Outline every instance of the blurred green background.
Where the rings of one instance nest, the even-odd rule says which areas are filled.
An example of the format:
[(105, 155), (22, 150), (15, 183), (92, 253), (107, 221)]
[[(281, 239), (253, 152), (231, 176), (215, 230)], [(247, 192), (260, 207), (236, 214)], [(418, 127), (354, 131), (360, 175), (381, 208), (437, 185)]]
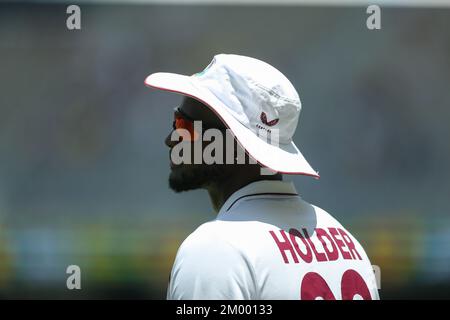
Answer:
[[(10, 4), (0, 4), (0, 298), (139, 298), (164, 299), (170, 270), (177, 248), (185, 237), (202, 223), (215, 217), (205, 191), (175, 194), (168, 189), (168, 151), (163, 141), (171, 126), (173, 107), (182, 100), (177, 96), (150, 90), (142, 83), (148, 74), (158, 71), (192, 74), (203, 69), (217, 53), (234, 53), (252, 56), (267, 61), (285, 73), (299, 91), (303, 105), (295, 141), (311, 164), (322, 175), (319, 181), (306, 177), (285, 177), (294, 181), (303, 198), (329, 211), (361, 241), (373, 263), (381, 267), (381, 297), (387, 299), (420, 298), (450, 298), (450, 189), (448, 165), (450, 161), (450, 9), (382, 8), (382, 30), (367, 30), (365, 7), (258, 6), (96, 5), (81, 4), (81, 30), (69, 31), (66, 27), (66, 4)], [(82, 269), (81, 291), (66, 289), (66, 268), (74, 263)]]

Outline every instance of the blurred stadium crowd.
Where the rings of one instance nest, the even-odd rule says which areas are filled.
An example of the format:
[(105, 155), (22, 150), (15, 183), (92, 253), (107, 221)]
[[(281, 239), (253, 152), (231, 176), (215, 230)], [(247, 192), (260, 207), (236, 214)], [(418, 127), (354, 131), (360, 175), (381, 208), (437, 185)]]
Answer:
[[(65, 5), (1, 4), (0, 11), (0, 298), (164, 298), (171, 265), (179, 244), (197, 225), (214, 218), (206, 193), (199, 191), (174, 195), (168, 188), (168, 152), (163, 142), (171, 126), (173, 107), (180, 101), (179, 97), (151, 91), (143, 86), (145, 76), (158, 70), (191, 74), (203, 69), (215, 53), (239, 53), (268, 61), (284, 72), (298, 89), (304, 105), (295, 141), (310, 162), (322, 174), (319, 181), (304, 177), (290, 177), (306, 200), (324, 208), (337, 217), (364, 245), (372, 262), (381, 268), (381, 298), (417, 298), (450, 297), (450, 189), (448, 165), (450, 161), (450, 9), (383, 9), (381, 31), (367, 31), (365, 7), (212, 7), (89, 5), (82, 6), (82, 30), (67, 31)], [(82, 271), (82, 291), (66, 290), (66, 266), (78, 264)]]

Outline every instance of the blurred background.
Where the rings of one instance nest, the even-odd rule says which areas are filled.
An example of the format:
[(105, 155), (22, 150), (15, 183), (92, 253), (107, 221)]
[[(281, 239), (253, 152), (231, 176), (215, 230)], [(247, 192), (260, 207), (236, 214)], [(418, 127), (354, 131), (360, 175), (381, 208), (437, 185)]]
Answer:
[[(171, 126), (173, 107), (181, 101), (181, 97), (145, 88), (143, 81), (148, 74), (158, 71), (192, 74), (202, 70), (216, 53), (234, 53), (252, 56), (271, 63), (285, 74), (298, 89), (303, 105), (295, 141), (321, 177), (319, 181), (306, 177), (284, 177), (294, 181), (303, 198), (329, 211), (361, 241), (373, 263), (381, 267), (381, 297), (385, 299), (427, 298), (450, 298), (450, 189), (448, 165), (450, 161), (450, 9), (436, 6), (407, 7), (383, 6), (381, 0), (381, 30), (367, 30), (366, 4), (340, 6), (339, 0), (319, 5), (221, 5), (155, 4), (138, 1), (132, 4), (80, 2), (82, 30), (66, 29), (66, 3), (0, 3), (0, 298), (131, 298), (164, 299), (170, 270), (178, 247), (186, 236), (201, 224), (215, 217), (205, 191), (176, 194), (168, 189), (168, 151), (163, 141)], [(74, 264), (81, 267), (81, 290), (67, 290), (66, 285), (66, 267)]]

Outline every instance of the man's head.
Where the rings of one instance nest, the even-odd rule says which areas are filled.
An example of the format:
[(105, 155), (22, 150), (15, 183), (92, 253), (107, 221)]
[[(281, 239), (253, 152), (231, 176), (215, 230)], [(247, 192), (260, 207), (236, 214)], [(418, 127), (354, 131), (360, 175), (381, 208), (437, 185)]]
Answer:
[[(145, 79), (146, 86), (177, 93), (189, 98), (185, 98), (180, 108), (175, 114), (175, 129), (165, 143), (171, 148), (172, 171), (170, 180), (172, 189), (179, 191), (200, 188), (208, 188), (213, 184), (233, 181), (242, 177), (242, 182), (261, 179), (261, 167), (268, 168), (273, 172), (308, 175), (318, 178), (319, 176), (308, 163), (293, 141), (293, 137), (301, 110), (301, 103), (297, 91), (289, 80), (279, 71), (272, 66), (258, 59), (238, 55), (218, 54), (203, 71), (190, 76), (162, 72), (154, 73)], [(226, 140), (231, 134), (222, 134), (222, 146), (217, 148), (217, 136), (213, 131), (223, 132), (227, 127), (233, 135), (232, 143), (235, 147), (230, 147)], [(243, 164), (230, 163), (229, 159), (245, 159)], [(201, 129), (196, 128), (195, 120), (201, 121)], [(219, 162), (215, 160), (223, 153), (223, 159)], [(244, 157), (238, 155), (245, 149)], [(201, 133), (208, 128), (208, 132)]]
[[(258, 180), (261, 167), (254, 161), (252, 162), (249, 157), (234, 138), (226, 126), (212, 110), (197, 100), (186, 96), (179, 107), (174, 112), (174, 119), (171, 133), (165, 138), (165, 143), (169, 148), (171, 173), (169, 179), (169, 185), (174, 191), (178, 192), (202, 188), (207, 189), (213, 185), (219, 185), (234, 179), (250, 178)], [(185, 163), (178, 164), (179, 157), (184, 159)], [(242, 156), (242, 161), (237, 164), (238, 156)], [(213, 158), (214, 163), (207, 159), (208, 155)], [(213, 132), (212, 137), (207, 132)], [(195, 153), (201, 156), (196, 158)], [(233, 160), (231, 164), (227, 159)], [(210, 147), (215, 142), (214, 148)]]

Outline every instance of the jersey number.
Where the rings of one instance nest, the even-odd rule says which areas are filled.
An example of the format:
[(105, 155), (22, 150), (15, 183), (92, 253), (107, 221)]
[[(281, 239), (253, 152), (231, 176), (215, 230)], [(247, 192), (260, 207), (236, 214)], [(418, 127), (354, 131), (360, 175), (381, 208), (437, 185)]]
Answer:
[[(313, 300), (317, 299), (330, 300), (337, 300), (325, 280), (317, 273), (313, 272), (309, 272), (302, 278), (300, 298), (303, 300)], [(371, 300), (371, 296), (368, 287), (363, 279), (355, 270), (350, 269), (343, 273), (341, 281), (341, 292), (343, 300), (352, 300), (356, 298), (361, 298), (365, 300)]]

